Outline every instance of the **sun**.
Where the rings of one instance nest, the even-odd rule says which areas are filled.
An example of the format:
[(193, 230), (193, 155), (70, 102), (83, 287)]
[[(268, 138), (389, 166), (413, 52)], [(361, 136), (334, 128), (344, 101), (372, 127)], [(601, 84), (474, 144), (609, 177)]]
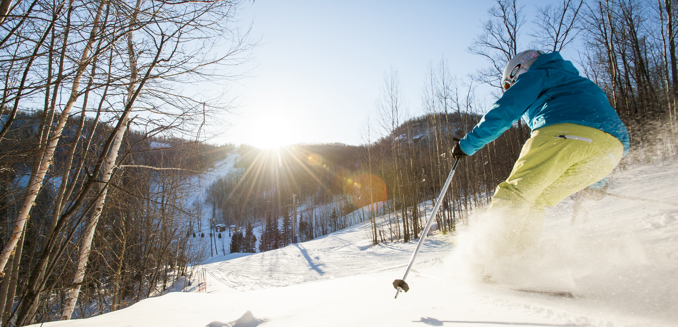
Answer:
[(278, 149), (299, 142), (299, 132), (295, 125), (281, 115), (274, 115), (259, 120), (255, 123), (250, 126), (252, 126), (249, 130), (250, 139), (246, 142), (261, 149)]
[(263, 149), (279, 149), (286, 146), (290, 145), (291, 143), (275, 137), (268, 137), (262, 136), (262, 138), (254, 141), (253, 140), (252, 145), (258, 148)]

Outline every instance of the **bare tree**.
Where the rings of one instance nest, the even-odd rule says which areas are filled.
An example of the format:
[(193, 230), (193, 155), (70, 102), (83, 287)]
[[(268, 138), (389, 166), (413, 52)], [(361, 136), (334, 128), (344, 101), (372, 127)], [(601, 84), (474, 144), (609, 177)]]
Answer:
[[(677, 120), (678, 100), (678, 58), (676, 54), (675, 25), (675, 14), (672, 1), (668, 0), (658, 0), (658, 9), (661, 27), (661, 35), (663, 46), (663, 54), (665, 65), (665, 72), (667, 84), (671, 90), (668, 97), (669, 115), (674, 122), (671, 127), (675, 129), (675, 121)], [(664, 13), (666, 16), (666, 22), (664, 25)]]
[[(85, 231), (81, 239), (80, 253), (78, 258), (76, 271), (73, 283), (74, 287), (69, 290), (66, 295), (66, 304), (63, 309), (62, 320), (69, 320), (72, 314), (82, 285), (95, 231), (105, 203), (109, 183), (115, 167), (123, 137), (129, 125), (131, 109), (141, 89), (149, 78), (158, 60), (151, 63), (142, 81), (138, 81), (139, 75), (137, 64), (137, 55), (135, 51), (133, 39), (133, 32), (137, 23), (137, 19), (142, 1), (138, 1), (130, 17), (127, 35), (127, 43), (129, 60), (128, 65), (130, 69), (130, 78), (127, 89), (127, 103), (113, 134), (113, 141), (105, 157), (102, 172), (102, 177), (97, 191), (98, 195), (93, 206), (93, 211), (88, 220)], [(162, 52), (162, 47), (166, 44), (161, 40), (157, 52), (157, 59)]]
[(12, 4), (12, 1), (10, 0), (4, 0), (0, 1), (0, 24), (2, 24), (8, 15), (10, 11), (10, 8)]
[(22, 207), (17, 217), (14, 229), (11, 237), (0, 254), (0, 271), (3, 271), (0, 276), (4, 275), (4, 269), (8, 259), (15, 247), (29, 217), (29, 213), (39, 192), (42, 187), (44, 178), (53, 160), (54, 153), (56, 149), (59, 139), (68, 119), (70, 112), (79, 96), (79, 89), (80, 81), (85, 71), (92, 59), (91, 54), (91, 50), (96, 40), (99, 33), (100, 20), (106, 1), (100, 2), (93, 19), (92, 26), (87, 43), (81, 55), (73, 81), (70, 95), (66, 104), (63, 109), (53, 132), (49, 134), (48, 141), (42, 148), (41, 160), (34, 166), (28, 186), (25, 192), (25, 196)]
[(365, 129), (362, 135), (363, 142), (366, 142), (365, 151), (367, 165), (367, 169), (369, 176), (368, 188), (369, 190), (369, 218), (371, 225), (371, 230), (370, 237), (374, 245), (378, 244), (378, 228), (376, 220), (376, 208), (378, 205), (375, 201), (375, 187), (377, 187), (373, 178), (373, 166), (372, 155), (373, 145), (370, 120), (369, 114), (368, 116)]
[(549, 49), (552, 51), (561, 51), (576, 39), (577, 35), (580, 31), (578, 21), (580, 10), (584, 4), (584, 0), (562, 0), (557, 6), (550, 4), (543, 7), (537, 7), (538, 14), (534, 22), (538, 27), (531, 36), (535, 39), (537, 46), (545, 50)]
[(496, 0), (495, 5), (488, 12), (490, 17), (483, 25), (483, 32), (475, 38), (471, 46), (468, 48), (471, 53), (479, 55), (487, 59), (491, 65), (488, 68), (480, 70), (477, 76), (478, 80), (491, 86), (501, 89), (500, 83), (503, 70), (505, 66), (518, 52), (521, 32), (520, 32), (525, 23), (523, 8), (517, 5), (517, 0)]
[[(392, 181), (392, 197), (388, 204), (391, 205), (394, 212), (399, 210), (403, 211), (401, 206), (398, 210), (398, 198), (402, 195), (401, 191), (402, 183), (402, 173), (399, 163), (400, 142), (404, 135), (400, 135), (396, 133), (399, 126), (405, 119), (405, 111), (399, 84), (399, 76), (397, 70), (391, 67), (384, 77), (384, 81), (382, 93), (376, 104), (379, 115), (379, 124), (390, 144), (391, 158), (393, 159), (391, 167), (388, 167), (388, 176), (383, 177)], [(395, 232), (399, 239), (400, 232), (398, 218), (397, 214), (394, 215), (395, 225)], [(409, 238), (406, 219), (404, 220), (403, 233), (405, 241), (409, 241)], [(389, 222), (391, 217), (389, 212)]]

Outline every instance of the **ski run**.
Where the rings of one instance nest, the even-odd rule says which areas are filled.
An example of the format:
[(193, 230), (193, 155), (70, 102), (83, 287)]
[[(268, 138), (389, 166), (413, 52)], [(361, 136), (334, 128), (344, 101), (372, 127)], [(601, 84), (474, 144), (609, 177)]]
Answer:
[[(402, 277), (418, 240), (372, 245), (369, 239), (369, 223), (357, 225), (314, 240), (263, 253), (247, 254), (240, 253), (214, 256), (196, 268), (191, 281), (179, 279), (172, 292), (144, 300), (127, 308), (86, 319), (45, 323), (39, 326), (228, 326), (232, 327), (379, 326), (678, 326), (678, 177), (678, 163), (630, 167), (612, 176), (608, 193), (614, 194), (599, 201), (585, 200), (576, 221), (571, 225), (573, 200), (569, 199), (548, 210), (540, 248), (529, 258), (507, 264), (503, 280), (511, 283), (484, 283), (470, 272), (462, 255), (454, 251), (472, 237), (473, 216), (468, 224), (459, 224), (455, 233), (445, 235), (434, 232), (427, 238), (407, 279), (410, 290), (394, 299), (393, 280)], [(524, 291), (568, 292), (573, 295), (536, 292)], [(425, 205), (429, 213), (433, 206), (428, 201)]]

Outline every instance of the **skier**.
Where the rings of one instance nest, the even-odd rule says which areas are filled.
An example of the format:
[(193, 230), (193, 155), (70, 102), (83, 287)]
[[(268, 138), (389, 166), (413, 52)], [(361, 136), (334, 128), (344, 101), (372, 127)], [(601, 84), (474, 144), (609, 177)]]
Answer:
[(499, 258), (520, 254), (537, 243), (540, 237), (543, 225), (545, 206), (553, 206), (572, 194), (605, 178), (614, 169), (630, 147), (628, 131), (614, 109), (609, 103), (605, 94), (593, 81), (581, 76), (571, 62), (564, 60), (558, 52), (544, 53), (533, 49), (517, 54), (507, 65), (503, 73), (502, 86), (506, 91), (472, 130), (456, 143), (453, 149), (453, 157), (458, 158), (473, 155), (486, 144), (494, 140), (522, 117), (531, 130), (531, 136), (524, 145), (509, 177), (497, 187), (482, 224), (492, 227), (486, 231), (489, 235), (482, 241), (482, 249), (478, 249), (478, 255)]

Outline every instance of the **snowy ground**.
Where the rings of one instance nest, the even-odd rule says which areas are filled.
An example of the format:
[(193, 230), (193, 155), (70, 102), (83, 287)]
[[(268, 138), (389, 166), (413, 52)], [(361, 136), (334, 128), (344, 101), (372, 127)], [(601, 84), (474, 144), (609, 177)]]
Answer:
[[(475, 282), (464, 273), (463, 263), (455, 253), (456, 243), (465, 241), (469, 228), (463, 226), (457, 235), (435, 235), (427, 239), (407, 280), (411, 290), (394, 298), (393, 280), (402, 276), (416, 243), (396, 243), (370, 246), (365, 225), (358, 225), (315, 240), (264, 253), (227, 255), (212, 258), (202, 266), (207, 276), (207, 293), (199, 293), (196, 281), (184, 290), (145, 300), (128, 308), (88, 319), (48, 323), (44, 326), (230, 326), (234, 327), (275, 326), (650, 326), (678, 326), (678, 206), (658, 201), (678, 203), (678, 164), (661, 167), (637, 167), (615, 175), (611, 183), (609, 193), (654, 201), (632, 200), (609, 196), (600, 201), (584, 202), (587, 211), (571, 227), (572, 201), (568, 200), (548, 211), (543, 240), (535, 256), (506, 268), (515, 275), (515, 286), (503, 286)], [(568, 290), (576, 296), (569, 298), (515, 291), (516, 285)]]
[[(201, 228), (198, 228), (197, 222), (193, 221), (189, 228), (191, 232), (195, 233), (196, 237), (189, 238), (191, 249), (198, 255), (204, 257), (209, 256), (211, 252), (210, 240), (210, 221), (212, 214), (212, 208), (204, 201), (207, 197), (207, 191), (211, 184), (237, 170), (234, 166), (240, 157), (236, 148), (230, 153), (228, 153), (226, 158), (216, 163), (214, 167), (203, 174), (193, 177), (191, 182), (192, 186), (188, 191), (185, 197), (185, 206), (193, 209), (197, 209), (196, 205), (201, 204), (199, 207), (201, 211)], [(227, 238), (229, 232), (224, 232), (223, 237), (216, 240), (217, 246), (217, 251), (221, 254), (223, 249), (229, 249), (230, 238)], [(206, 237), (199, 237), (202, 233)], [(188, 225), (188, 222), (183, 223)]]

